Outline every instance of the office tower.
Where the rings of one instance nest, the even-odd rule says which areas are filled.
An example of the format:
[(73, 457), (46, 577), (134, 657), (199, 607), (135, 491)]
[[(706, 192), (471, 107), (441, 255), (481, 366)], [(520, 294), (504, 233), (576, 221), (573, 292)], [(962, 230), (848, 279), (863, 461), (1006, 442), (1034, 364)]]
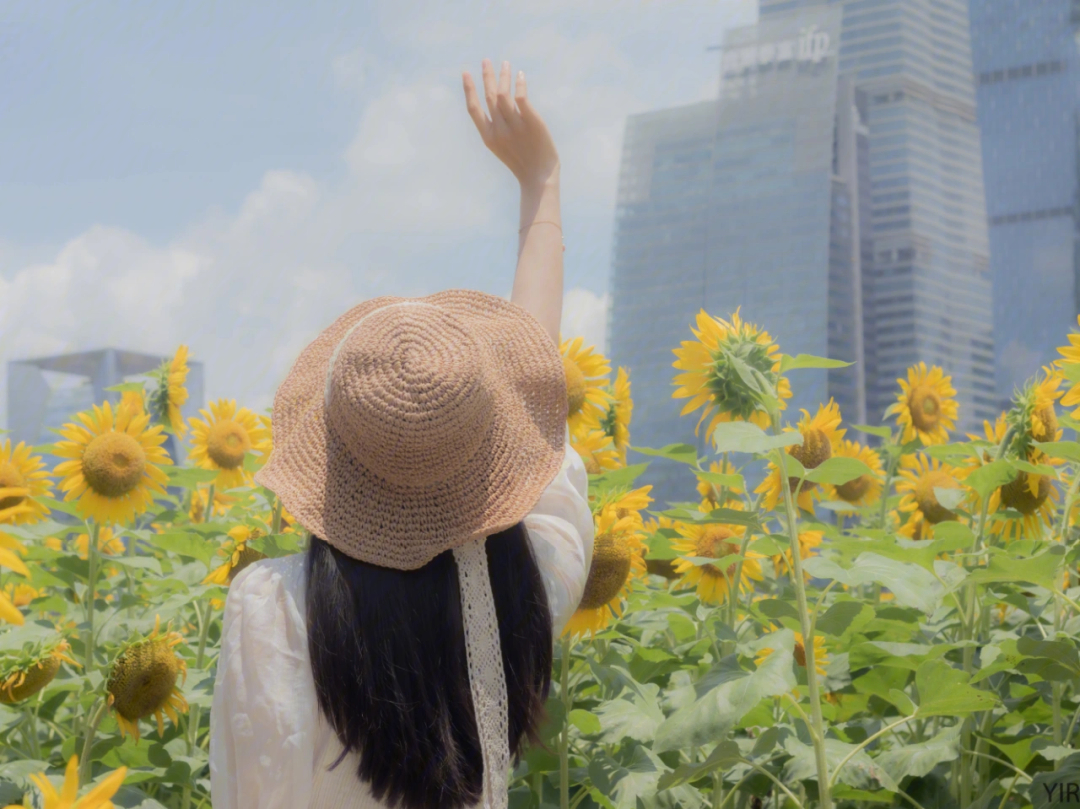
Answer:
[(1055, 348), (1066, 343), (1065, 335), (1074, 328), (1080, 307), (1080, 239), (1080, 165), (1076, 156), (1080, 147), (1080, 61), (1074, 27), (1080, 22), (1080, 3), (1069, 0), (970, 0), (972, 50), (976, 77), (995, 295), (994, 322), (998, 394), (1004, 399), (1041, 367), (1059, 357)]
[[(168, 358), (111, 348), (99, 350), (8, 362), (8, 437), (16, 444), (23, 441), (31, 445), (55, 443), (60, 437), (51, 431), (70, 421), (77, 412), (87, 410), (108, 400), (115, 405), (120, 401), (120, 393), (106, 389), (124, 382), (126, 378), (144, 374), (155, 369)], [(203, 363), (188, 359), (189, 373), (186, 380), (189, 397), (182, 409), (183, 417), (196, 416), (203, 401)], [(183, 449), (171, 434), (164, 445), (176, 464), (182, 462), (184, 455)]]
[[(725, 38), (720, 96), (717, 100), (633, 116), (627, 120), (619, 187), (608, 342), (612, 364), (630, 369), (635, 403), (631, 443), (651, 447), (694, 442), (693, 428), (701, 413), (678, 415), (688, 399), (672, 399), (674, 348), (694, 337), (690, 330), (700, 309), (727, 319), (738, 308), (742, 317), (770, 332), (785, 353), (830, 356), (858, 363), (840, 372), (800, 370), (791, 375), (794, 394), (786, 413), (794, 422), (801, 407), (812, 410), (834, 396), (848, 419), (863, 421), (861, 264), (868, 246), (859, 209), (870, 193), (865, 174), (867, 132), (859, 111), (866, 101), (851, 83), (838, 80), (836, 53), (840, 30), (840, 9), (818, 9), (809, 14), (795, 13), (729, 32)], [(648, 476), (657, 502), (696, 500), (695, 479), (686, 466), (655, 459)], [(708, 452), (704, 430), (695, 440), (701, 453)]]
[(760, 0), (761, 21), (800, 11), (843, 9), (839, 71), (867, 96), (873, 264), (863, 270), (865, 338), (869, 351), (866, 388), (868, 419), (874, 422), (895, 398), (897, 378), (918, 361), (941, 366), (951, 375), (960, 403), (959, 431), (980, 429), (982, 420), (996, 418), (999, 403), (995, 381), (989, 241), (966, 0)]

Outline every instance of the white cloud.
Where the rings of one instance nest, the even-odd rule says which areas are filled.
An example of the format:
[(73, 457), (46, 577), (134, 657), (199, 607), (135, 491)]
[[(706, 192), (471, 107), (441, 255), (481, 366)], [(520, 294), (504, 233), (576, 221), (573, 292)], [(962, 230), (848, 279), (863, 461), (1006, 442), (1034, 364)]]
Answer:
[(564, 295), (562, 318), (560, 326), (561, 338), (565, 341), (579, 336), (583, 338), (583, 346), (593, 346), (598, 353), (607, 355), (606, 334), (610, 298), (608, 292), (600, 295), (584, 288), (573, 288), (566, 291)]

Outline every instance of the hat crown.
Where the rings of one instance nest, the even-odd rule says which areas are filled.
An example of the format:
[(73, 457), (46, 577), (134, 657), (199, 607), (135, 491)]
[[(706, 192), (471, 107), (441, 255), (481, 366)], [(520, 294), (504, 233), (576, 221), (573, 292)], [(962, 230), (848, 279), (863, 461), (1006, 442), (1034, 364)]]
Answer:
[(453, 313), (430, 306), (388, 306), (372, 311), (361, 326), (345, 334), (331, 368), (326, 406), (327, 424), (354, 460), (387, 482), (410, 488), (430, 486), (452, 476), (463, 460), (474, 456), (492, 425), (496, 403), (486, 348)]

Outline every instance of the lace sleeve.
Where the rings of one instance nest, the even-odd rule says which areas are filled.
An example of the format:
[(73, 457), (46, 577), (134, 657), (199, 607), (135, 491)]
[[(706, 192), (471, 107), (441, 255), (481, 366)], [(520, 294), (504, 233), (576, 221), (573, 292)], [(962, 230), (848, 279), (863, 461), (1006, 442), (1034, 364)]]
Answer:
[(302, 595), (303, 555), (260, 561), (241, 572), (232, 583), (226, 603), (211, 714), (210, 772), (214, 809), (291, 809), (308, 806), (313, 781), (315, 732), (318, 709), (309, 665)]
[(593, 519), (587, 498), (588, 478), (582, 459), (570, 444), (570, 434), (567, 426), (565, 442), (565, 455), (562, 468), (541, 496), (536, 505), (524, 520), (543, 580), (551, 609), (554, 633), (557, 638), (576, 609), (584, 591), (592, 556), (594, 533)]

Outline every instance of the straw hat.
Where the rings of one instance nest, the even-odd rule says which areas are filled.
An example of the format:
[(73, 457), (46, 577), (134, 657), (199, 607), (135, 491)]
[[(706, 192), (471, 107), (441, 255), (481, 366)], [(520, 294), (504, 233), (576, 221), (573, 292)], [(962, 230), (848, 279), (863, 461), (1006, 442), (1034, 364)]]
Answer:
[(564, 456), (568, 405), (564, 367), (558, 346), (531, 313), (503, 298), (473, 290), (453, 289), (418, 298), (384, 296), (361, 303), (341, 316), (303, 351), (275, 396), (272, 425), (274, 450), (254, 480), (276, 493), (302, 526), (349, 556), (376, 565), (406, 570), (419, 568), (444, 551), (509, 528), (527, 516), (560, 469)]

